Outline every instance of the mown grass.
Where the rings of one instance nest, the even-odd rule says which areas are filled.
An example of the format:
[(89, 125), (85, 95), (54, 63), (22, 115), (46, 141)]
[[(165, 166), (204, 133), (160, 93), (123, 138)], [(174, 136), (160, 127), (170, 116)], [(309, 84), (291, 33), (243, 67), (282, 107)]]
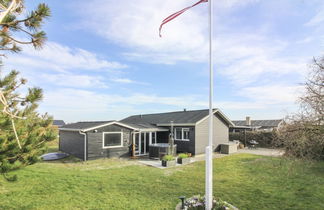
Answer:
[[(204, 193), (204, 162), (197, 162), (189, 165), (163, 170), (141, 165), (135, 161), (129, 160), (106, 159), (86, 162), (44, 162), (36, 164), (15, 172), (18, 176), (18, 182), (8, 182), (0, 178), (0, 209), (142, 209), (173, 209), (178, 202), (178, 196), (183, 195), (189, 197), (193, 195)], [(214, 160), (214, 189), (215, 195), (242, 209), (256, 210), (261, 209), (324, 209), (324, 163), (309, 163), (298, 161), (245, 154), (240, 154)]]

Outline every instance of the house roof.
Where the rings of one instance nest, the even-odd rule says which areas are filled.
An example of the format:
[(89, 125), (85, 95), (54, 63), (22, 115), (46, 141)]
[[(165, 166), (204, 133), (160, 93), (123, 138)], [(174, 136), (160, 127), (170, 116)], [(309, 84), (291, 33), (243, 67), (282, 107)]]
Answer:
[(56, 126), (61, 126), (65, 125), (65, 122), (62, 120), (53, 120), (53, 125)]
[[(171, 112), (154, 114), (138, 115), (131, 116), (120, 121), (90, 121), (73, 123), (64, 125), (65, 126), (60, 127), (60, 130), (79, 131), (85, 132), (91, 130), (112, 124), (115, 124), (139, 131), (167, 131), (167, 129), (159, 126), (166, 125), (170, 125), (171, 121), (173, 121), (174, 125), (180, 124), (185, 125), (194, 125), (205, 119), (209, 115), (209, 110), (205, 109), (206, 110), (179, 111), (181, 112)], [(229, 125), (235, 125), (219, 110), (214, 108), (214, 113), (218, 113)]]
[[(282, 121), (282, 119), (278, 119), (274, 120), (251, 120), (251, 126), (254, 127), (278, 127), (279, 125)], [(247, 126), (245, 120), (239, 120), (235, 121), (231, 121), (236, 125), (234, 126)]]
[(114, 122), (112, 121), (85, 121), (83, 122), (79, 122), (68, 124), (65, 125), (60, 128), (63, 129), (68, 129), (83, 130), (99, 126), (107, 124), (111, 122)]
[(120, 122), (123, 123), (131, 127), (136, 128), (136, 130), (147, 131), (151, 130), (158, 131), (168, 131), (168, 129), (162, 128), (149, 123), (139, 123), (133, 124), (135, 123), (130, 123)]
[(87, 131), (95, 129), (113, 124), (117, 124), (117, 125), (129, 128), (134, 130), (149, 131), (167, 131), (166, 129), (158, 127), (154, 125), (147, 123), (131, 124), (133, 123), (124, 123), (116, 121), (88, 121), (84, 122), (80, 122), (68, 124), (59, 128), (61, 130), (78, 131), (87, 132)]
[[(139, 124), (143, 124), (147, 123), (156, 125), (169, 124), (170, 124), (172, 120), (174, 124), (195, 124), (203, 119), (208, 116), (209, 112), (208, 108), (203, 110), (196, 110), (186, 111), (170, 112), (153, 114), (137, 115), (131, 116), (120, 121), (121, 122), (126, 123)], [(214, 113), (217, 112), (224, 118), (224, 120), (231, 124), (231, 121), (222, 113), (217, 109), (214, 109)]]

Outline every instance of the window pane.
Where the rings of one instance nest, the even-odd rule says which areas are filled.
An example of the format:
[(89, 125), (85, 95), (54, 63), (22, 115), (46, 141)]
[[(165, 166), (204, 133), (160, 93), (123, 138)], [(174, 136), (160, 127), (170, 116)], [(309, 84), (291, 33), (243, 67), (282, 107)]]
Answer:
[(104, 134), (104, 145), (105, 147), (114, 146), (121, 146), (121, 134), (119, 133), (106, 133), (108, 134)]
[(188, 140), (189, 138), (189, 129), (183, 129), (183, 135), (185, 136), (182, 138)]
[(155, 132), (153, 132), (152, 135), (152, 144), (155, 144), (156, 143)]
[(180, 127), (180, 129), (178, 128), (174, 129), (176, 130), (175, 135), (176, 133), (175, 138), (176, 139), (182, 139), (182, 131)]

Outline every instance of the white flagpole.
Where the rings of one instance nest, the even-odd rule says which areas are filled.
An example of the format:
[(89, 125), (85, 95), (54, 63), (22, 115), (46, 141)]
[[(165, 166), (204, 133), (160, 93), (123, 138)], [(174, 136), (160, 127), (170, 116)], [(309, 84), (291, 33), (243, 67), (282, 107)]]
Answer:
[(208, 0), (209, 6), (209, 67), (210, 75), (209, 100), (209, 126), (208, 145), (206, 148), (206, 170), (205, 174), (206, 177), (205, 184), (206, 210), (210, 210), (212, 209), (213, 191), (213, 165), (212, 160), (213, 146), (213, 50), (212, 46), (213, 30), (213, 17), (212, 13), (213, 7), (213, 0)]

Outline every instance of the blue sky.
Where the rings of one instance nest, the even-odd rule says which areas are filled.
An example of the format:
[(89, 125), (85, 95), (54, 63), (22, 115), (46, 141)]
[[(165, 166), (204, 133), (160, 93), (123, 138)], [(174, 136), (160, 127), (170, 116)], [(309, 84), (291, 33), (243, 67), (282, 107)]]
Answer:
[[(158, 28), (161, 21), (172, 13), (194, 3), (197, 0), (123, 0), (119, 1), (107, 0), (95, 0), (91, 1), (81, 0), (57, 1), (53, 0), (41, 1), (27, 1), (27, 8), (34, 8), (40, 2), (48, 3), (52, 11), (52, 16), (44, 27), (49, 39), (42, 51), (36, 51), (26, 46), (23, 53), (15, 55), (9, 54), (5, 61), (5, 70), (16, 69), (29, 81), (29, 85), (42, 87), (44, 91), (44, 99), (40, 106), (40, 111), (49, 113), (56, 119), (62, 119), (68, 122), (84, 120), (118, 120), (133, 114), (153, 113), (186, 109), (201, 109), (208, 108), (208, 67), (207, 4), (202, 4), (192, 9), (164, 27), (162, 39), (158, 35)], [(250, 116), (254, 119), (270, 119), (281, 118), (297, 109), (296, 98), (303, 92), (300, 84), (304, 81), (308, 66), (313, 56), (323, 55), (324, 43), (324, 1), (320, 0), (307, 1), (303, 0), (216, 0), (214, 11), (214, 31), (215, 93), (214, 104), (233, 120)]]

